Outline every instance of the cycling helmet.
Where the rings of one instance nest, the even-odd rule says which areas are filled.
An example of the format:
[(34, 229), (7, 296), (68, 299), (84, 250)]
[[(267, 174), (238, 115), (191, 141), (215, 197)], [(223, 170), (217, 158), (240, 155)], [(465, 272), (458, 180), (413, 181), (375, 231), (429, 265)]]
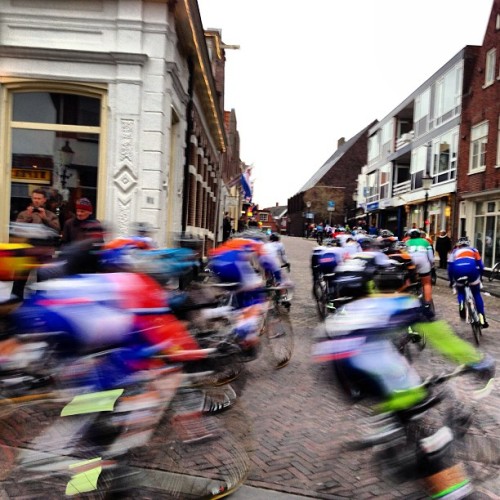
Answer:
[(361, 246), (362, 250), (367, 250), (375, 247), (375, 243), (373, 239), (368, 237), (366, 237), (358, 240), (359, 245)]
[(469, 241), (468, 237), (460, 237), (457, 243), (457, 246), (470, 246), (471, 244), (470, 239)]
[(411, 229), (408, 234), (411, 239), (420, 238), (421, 236), (421, 231), (418, 229)]
[(394, 236), (392, 232), (388, 230), (384, 229), (385, 230), (381, 230), (379, 236), (382, 238), (388, 238)]
[(271, 233), (270, 237), (269, 235), (269, 240), (273, 242), (280, 241), (280, 237), (279, 235), (275, 233)]

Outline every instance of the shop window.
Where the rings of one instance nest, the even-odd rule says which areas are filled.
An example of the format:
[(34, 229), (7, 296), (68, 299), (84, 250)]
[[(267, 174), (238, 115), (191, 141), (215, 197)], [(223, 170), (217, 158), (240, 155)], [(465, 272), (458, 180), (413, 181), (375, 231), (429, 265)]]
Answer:
[(101, 118), (101, 94), (95, 97), (68, 93), (43, 91), (27, 92), (17, 90), (11, 93), (12, 109), (10, 157), (11, 174), (11, 196), (10, 219), (14, 221), (18, 213), (26, 208), (30, 201), (30, 195), (33, 189), (42, 188), (46, 191), (53, 210), (60, 214), (61, 227), (66, 217), (74, 211), (74, 201), (80, 197), (90, 198), (95, 212), (97, 205), (97, 196)]

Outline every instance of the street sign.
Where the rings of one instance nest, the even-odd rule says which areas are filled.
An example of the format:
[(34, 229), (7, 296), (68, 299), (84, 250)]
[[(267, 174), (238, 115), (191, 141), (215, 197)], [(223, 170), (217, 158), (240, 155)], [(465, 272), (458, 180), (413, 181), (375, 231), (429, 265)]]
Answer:
[(327, 202), (327, 211), (331, 212), (334, 211), (335, 211), (335, 201), (331, 201), (333, 200)]

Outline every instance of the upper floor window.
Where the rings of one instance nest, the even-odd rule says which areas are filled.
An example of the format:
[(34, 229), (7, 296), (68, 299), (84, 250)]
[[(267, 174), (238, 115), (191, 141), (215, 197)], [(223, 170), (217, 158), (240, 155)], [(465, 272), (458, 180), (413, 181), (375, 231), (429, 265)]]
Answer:
[(499, 114), (498, 121), (497, 140), (497, 153), (496, 166), (499, 167), (500, 165), (500, 116)]
[(378, 158), (380, 154), (380, 131), (378, 131), (378, 132), (368, 138), (368, 160), (369, 162), (374, 160)]
[(367, 175), (366, 180), (365, 194), (366, 202), (368, 203), (379, 200), (378, 191), (378, 170)]
[(381, 134), (382, 154), (386, 156), (393, 152), (393, 122), (392, 120), (383, 125), (381, 130)]
[(487, 145), (488, 125), (487, 121), (472, 127), (471, 132), (470, 158), (469, 167), (470, 172), (483, 170), (486, 166), (486, 151)]
[(389, 197), (390, 180), (391, 164), (387, 164), (380, 168), (379, 173), (380, 195), (380, 199), (384, 199)]
[(410, 168), (411, 180), (411, 190), (420, 189), (422, 186), (422, 179), (424, 171), (426, 171), (427, 161), (427, 146), (420, 146), (412, 151), (411, 164)]
[(433, 120), (434, 118), (434, 127), (438, 126), (448, 121), (459, 114), (461, 101), (463, 73), (463, 63), (460, 62), (437, 80), (435, 84), (435, 106)]
[(487, 52), (486, 57), (485, 80), (485, 86), (489, 86), (495, 82), (496, 74), (496, 49), (492, 49)]
[(458, 141), (458, 131), (450, 131), (433, 141), (433, 159), (432, 170), (435, 183), (439, 183), (454, 179), (455, 177), (457, 157)]
[(414, 116), (414, 127), (416, 138), (424, 134), (428, 131), (428, 122), (430, 111), (430, 87), (423, 92), (423, 93), (418, 96), (415, 101)]
[(269, 214), (265, 213), (259, 213), (259, 220), (262, 222), (268, 222), (268, 220)]

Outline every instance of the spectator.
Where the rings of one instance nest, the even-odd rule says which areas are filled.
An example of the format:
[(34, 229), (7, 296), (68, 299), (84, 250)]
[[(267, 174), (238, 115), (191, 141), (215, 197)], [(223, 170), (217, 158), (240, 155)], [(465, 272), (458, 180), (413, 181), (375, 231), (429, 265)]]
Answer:
[(17, 222), (38, 224), (42, 224), (58, 232), (60, 231), (60, 225), (58, 216), (51, 211), (45, 208), (45, 206), (47, 199), (44, 189), (33, 189), (31, 197), (31, 203), (27, 208), (27, 209), (19, 213), (17, 217)]
[[(89, 227), (94, 229), (100, 224), (98, 220), (92, 217), (93, 211), (92, 203), (86, 198), (80, 198), (76, 203), (76, 215), (72, 218), (66, 221), (63, 228), (62, 239), (62, 243), (66, 244), (90, 238), (89, 237)], [(99, 238), (102, 242), (102, 229)]]
[(440, 269), (447, 269), (448, 256), (451, 251), (453, 246), (451, 238), (447, 235), (446, 230), (441, 230), (439, 235), (437, 239), (436, 238), (435, 249), (439, 256), (440, 263), (439, 265)]
[(229, 217), (229, 212), (225, 212), (225, 214), (223, 220), (223, 242), (227, 241), (230, 238), (232, 229), (230, 215)]

